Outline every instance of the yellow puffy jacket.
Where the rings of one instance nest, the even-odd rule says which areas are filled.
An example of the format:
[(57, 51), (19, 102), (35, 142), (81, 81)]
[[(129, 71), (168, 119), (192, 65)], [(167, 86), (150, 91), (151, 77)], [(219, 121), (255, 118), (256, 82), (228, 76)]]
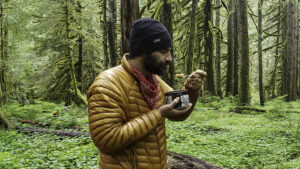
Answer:
[[(100, 151), (100, 169), (163, 169), (167, 168), (167, 157), (165, 127), (165, 120), (156, 109), (151, 110), (141, 93), (137, 76), (131, 69), (131, 68), (124, 55), (120, 65), (102, 72), (98, 75), (88, 91), (89, 126), (92, 139)], [(158, 82), (159, 94), (158, 107), (164, 104), (164, 93), (173, 90), (157, 76)]]

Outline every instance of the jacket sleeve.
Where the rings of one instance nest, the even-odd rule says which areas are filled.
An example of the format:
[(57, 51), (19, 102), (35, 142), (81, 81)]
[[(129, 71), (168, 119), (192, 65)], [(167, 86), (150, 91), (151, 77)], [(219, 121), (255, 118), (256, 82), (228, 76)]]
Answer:
[(126, 105), (128, 105), (127, 96), (122, 91), (120, 85), (112, 83), (112, 81), (105, 79), (98, 79), (93, 87), (93, 84), (88, 91), (88, 100), (89, 122), (89, 126), (92, 139), (95, 145), (102, 151), (106, 153), (113, 153), (121, 150), (143, 138), (156, 128), (159, 123), (163, 119), (160, 113), (155, 109), (149, 112), (128, 121), (126, 115)]

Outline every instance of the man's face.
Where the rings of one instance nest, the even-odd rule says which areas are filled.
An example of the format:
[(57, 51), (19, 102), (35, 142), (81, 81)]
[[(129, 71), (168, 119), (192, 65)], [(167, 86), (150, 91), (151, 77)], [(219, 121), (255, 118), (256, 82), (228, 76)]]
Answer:
[(169, 49), (157, 51), (155, 51), (150, 54), (145, 54), (143, 58), (143, 62), (146, 69), (148, 71), (151, 73), (157, 74), (158, 75), (162, 75), (166, 70), (167, 65), (169, 65), (172, 61), (172, 57), (170, 53), (171, 48), (169, 48)]

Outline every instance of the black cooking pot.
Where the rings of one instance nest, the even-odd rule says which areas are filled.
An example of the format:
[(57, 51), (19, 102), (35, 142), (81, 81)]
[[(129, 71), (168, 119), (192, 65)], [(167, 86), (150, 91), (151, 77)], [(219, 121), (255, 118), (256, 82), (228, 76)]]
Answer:
[(179, 97), (180, 99), (178, 103), (173, 107), (176, 109), (183, 109), (187, 107), (188, 107), (189, 103), (189, 96), (187, 90), (175, 90), (177, 91), (166, 92), (165, 94), (165, 98), (166, 104), (168, 104), (172, 102), (175, 98)]

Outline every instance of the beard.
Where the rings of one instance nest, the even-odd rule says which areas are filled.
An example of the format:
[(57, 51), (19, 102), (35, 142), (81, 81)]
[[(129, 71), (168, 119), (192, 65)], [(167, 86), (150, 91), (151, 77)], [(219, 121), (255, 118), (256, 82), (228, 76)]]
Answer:
[(167, 65), (169, 65), (169, 62), (158, 62), (158, 59), (152, 54), (145, 54), (145, 56), (143, 58), (143, 63), (147, 71), (149, 71), (151, 73), (159, 75), (163, 75), (166, 71)]

